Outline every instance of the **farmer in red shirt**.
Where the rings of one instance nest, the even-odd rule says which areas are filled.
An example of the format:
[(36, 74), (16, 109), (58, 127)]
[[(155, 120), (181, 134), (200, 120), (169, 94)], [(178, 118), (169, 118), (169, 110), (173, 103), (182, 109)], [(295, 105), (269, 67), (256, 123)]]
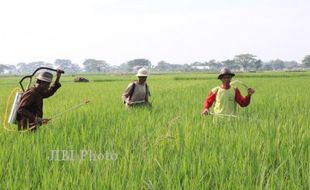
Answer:
[(231, 79), (236, 75), (229, 70), (230, 69), (224, 68), (220, 71), (220, 73), (218, 77), (222, 82), (221, 86), (213, 88), (206, 99), (204, 103), (202, 114), (206, 115), (210, 114), (210, 109), (214, 102), (215, 102), (214, 110), (214, 114), (217, 115), (235, 115), (236, 111), (237, 103), (242, 107), (247, 107), (250, 103), (251, 97), (253, 93), (254, 95), (255, 90), (251, 88), (248, 88), (247, 92), (248, 92), (247, 96), (243, 97), (239, 89), (230, 86)]

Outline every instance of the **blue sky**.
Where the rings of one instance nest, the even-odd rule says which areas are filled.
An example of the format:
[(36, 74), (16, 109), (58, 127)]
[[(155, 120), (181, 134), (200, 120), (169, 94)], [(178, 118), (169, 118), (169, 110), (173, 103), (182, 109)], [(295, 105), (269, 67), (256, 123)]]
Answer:
[(58, 58), (70, 59), (76, 63), (80, 63), (87, 58), (103, 59), (112, 64), (120, 64), (133, 58), (147, 58), (155, 64), (162, 59), (172, 63), (181, 64), (197, 61), (206, 61), (211, 59), (222, 60), (232, 58), (235, 54), (246, 53), (252, 53), (266, 61), (273, 59), (295, 60), (300, 61), (305, 55), (310, 54), (310, 20), (309, 1), (287, 0), (256, 0), (217, 1), (187, 0), (125, 0), (14, 0), (1, 0), (0, 5), (0, 64), (14, 64), (19, 62), (42, 61), (52, 62)]

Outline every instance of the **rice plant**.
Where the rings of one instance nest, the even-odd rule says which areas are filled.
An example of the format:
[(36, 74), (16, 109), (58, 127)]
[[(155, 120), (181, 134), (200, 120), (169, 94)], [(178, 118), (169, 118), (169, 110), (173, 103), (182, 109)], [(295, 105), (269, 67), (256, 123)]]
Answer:
[[(248, 74), (235, 77), (256, 90), (249, 107), (238, 110), (238, 118), (215, 121), (212, 116), (201, 117), (203, 102), (211, 89), (220, 84), (215, 74), (199, 73), (201, 74), (172, 74), (151, 76), (148, 81), (152, 95), (150, 99), (153, 105), (152, 109), (139, 109), (125, 110), (121, 100), (121, 95), (126, 86), (135, 78), (131, 76), (91, 76), (91, 83), (72, 83), (73, 77), (67, 76), (62, 79), (62, 87), (56, 94), (44, 102), (44, 116), (48, 118), (86, 100), (91, 100), (89, 104), (70, 112), (65, 113), (35, 133), (24, 133), (10, 132), (0, 128), (0, 189), (310, 189), (310, 114), (309, 87), (310, 73), (305, 73), (301, 76), (291, 73), (276, 73), (276, 77), (270, 77), (272, 73)], [(8, 78), (0, 78), (0, 119), (2, 124), (6, 99), (12, 89), (17, 86), (18, 76)], [(240, 86), (243, 95), (247, 92)]]

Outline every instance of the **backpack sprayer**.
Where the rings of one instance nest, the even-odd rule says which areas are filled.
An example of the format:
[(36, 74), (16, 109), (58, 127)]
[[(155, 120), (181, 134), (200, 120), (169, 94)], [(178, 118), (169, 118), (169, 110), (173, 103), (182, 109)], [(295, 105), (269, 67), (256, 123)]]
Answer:
[[(27, 90), (29, 89), (32, 81), (33, 76), (40, 70), (47, 70), (56, 72), (60, 70), (58, 70), (46, 67), (41, 67), (37, 69), (30, 75), (24, 76), (19, 82), (19, 83), (22, 90), (21, 92), (19, 88), (17, 88), (13, 89), (8, 97), (6, 107), (3, 123), (3, 127), (7, 130), (12, 131), (16, 131), (14, 130), (13, 130), (6, 128), (6, 119), (9, 124), (17, 124), (16, 119), (17, 113), (19, 106), (22, 94)], [(15, 96), (9, 117), (8, 121), (7, 119), (7, 117), (10, 101), (11, 103), (11, 98), (14, 94), (15, 92)], [(22, 83), (26, 78), (29, 78), (29, 81), (25, 91), (25, 89)], [(62, 73), (64, 73), (64, 71), (59, 71)], [(26, 131), (28, 131), (27, 129)]]

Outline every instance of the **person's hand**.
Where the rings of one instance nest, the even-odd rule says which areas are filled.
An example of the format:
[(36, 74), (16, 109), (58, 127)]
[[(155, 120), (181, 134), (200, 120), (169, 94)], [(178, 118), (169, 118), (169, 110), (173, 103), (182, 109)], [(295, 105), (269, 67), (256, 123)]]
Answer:
[(126, 100), (126, 104), (130, 106), (131, 105), (134, 103), (130, 102), (132, 101)]
[(248, 88), (248, 95), (251, 95), (255, 93), (255, 90), (251, 88)]
[(59, 78), (61, 75), (62, 73), (63, 75), (64, 71), (59, 69), (57, 69), (57, 77)]
[(44, 120), (40, 117), (36, 117), (35, 120), (35, 124), (41, 126), (43, 121)]
[(202, 115), (209, 115), (210, 113), (210, 112), (207, 108), (203, 110), (201, 114)]
[(42, 122), (42, 124), (46, 124), (44, 125), (48, 124), (48, 122), (52, 119), (43, 119)]

